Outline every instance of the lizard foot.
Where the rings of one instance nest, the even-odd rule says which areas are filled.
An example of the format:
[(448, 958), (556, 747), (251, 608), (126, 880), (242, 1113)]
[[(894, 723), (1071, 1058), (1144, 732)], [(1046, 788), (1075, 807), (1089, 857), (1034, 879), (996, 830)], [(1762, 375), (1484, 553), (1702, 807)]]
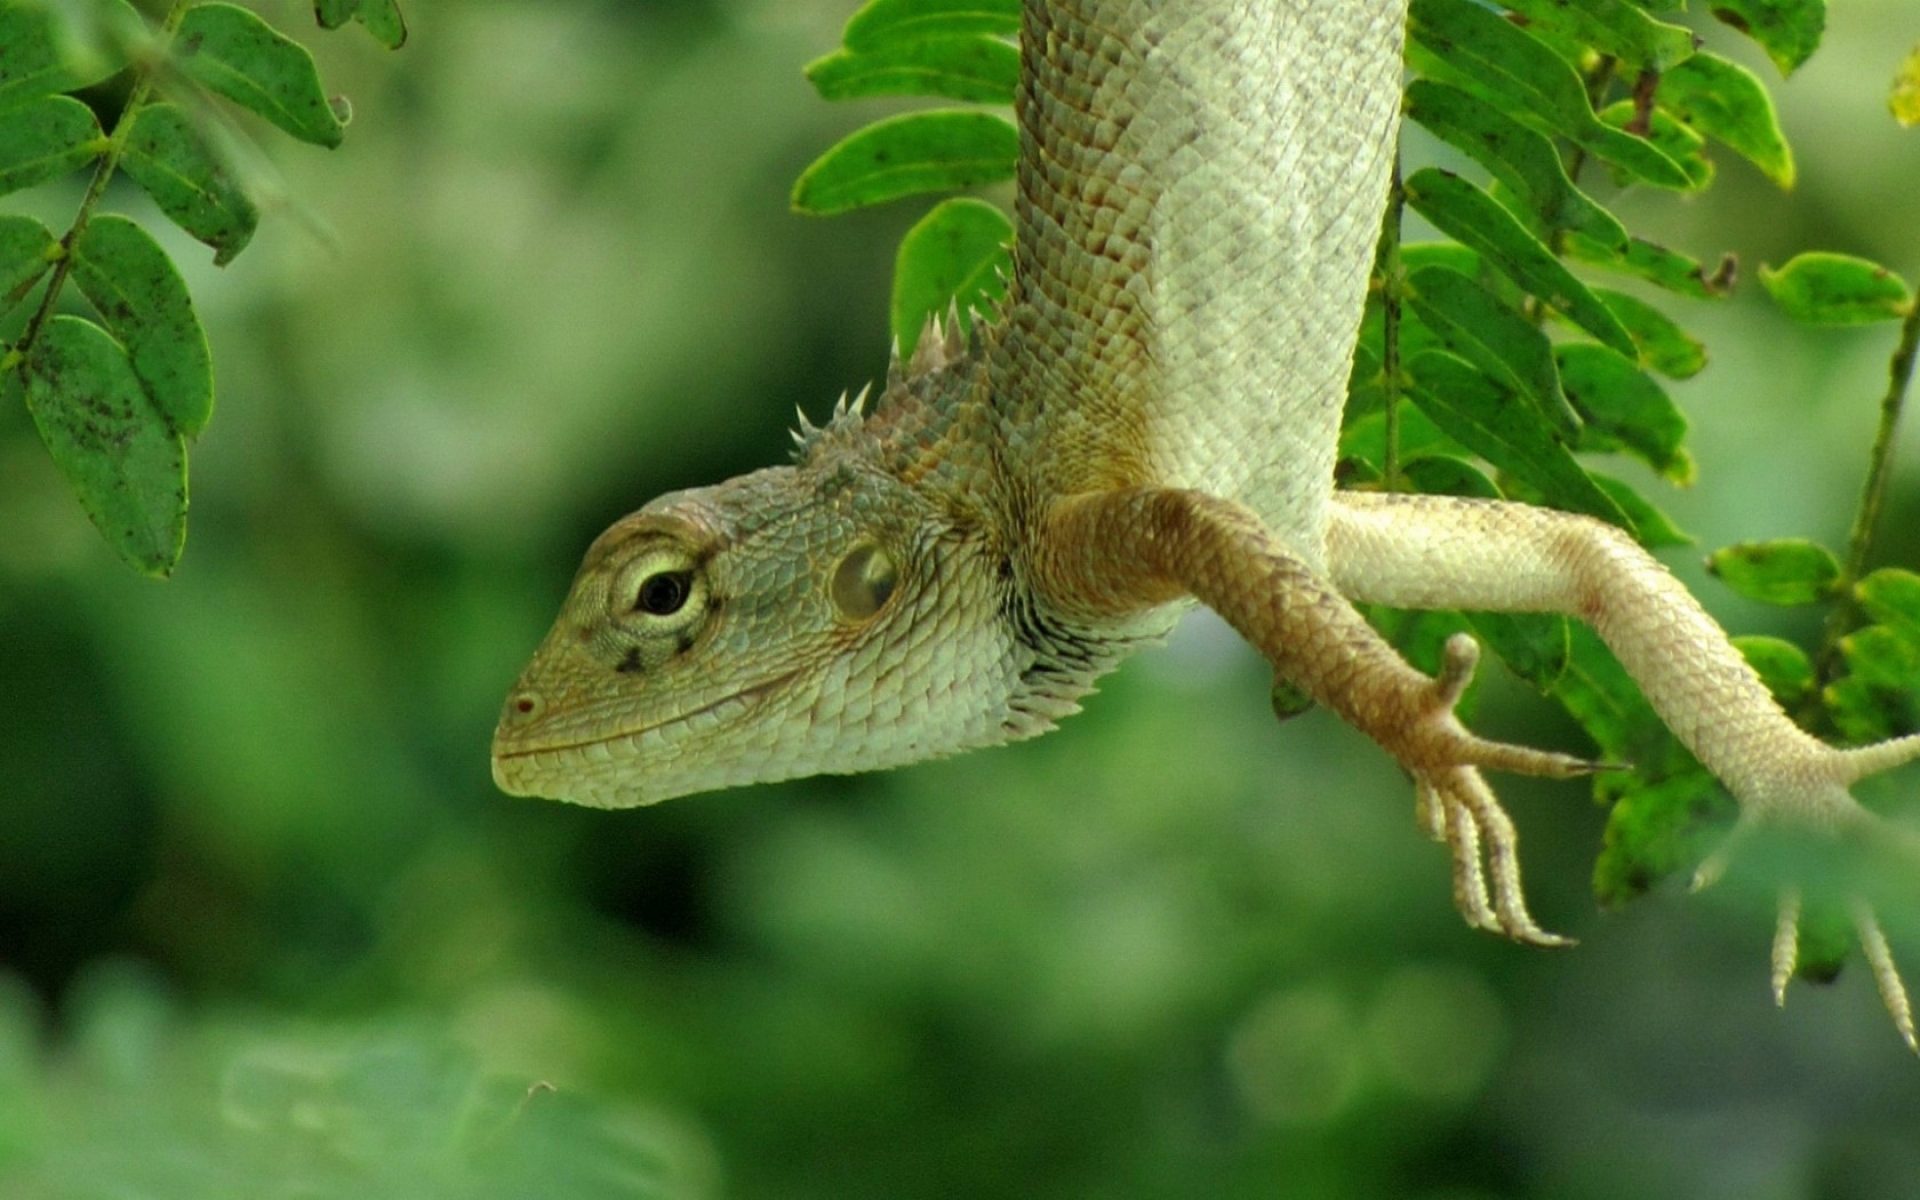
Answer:
[[(1859, 805), (1846, 790), (1851, 781), (1920, 756), (1920, 738), (1905, 738), (1855, 750), (1828, 750), (1826, 786), (1802, 791), (1791, 803), (1765, 799), (1744, 803), (1741, 819), (1727, 839), (1703, 862), (1692, 880), (1695, 891), (1711, 886), (1723, 876), (1739, 850), (1763, 829), (1791, 832), (1810, 828), (1828, 839), (1848, 842), (1863, 856), (1876, 852), (1896, 858), (1895, 872), (1910, 875), (1920, 860), (1920, 834), (1889, 822)], [(1920, 1054), (1912, 1003), (1862, 880), (1846, 883), (1844, 910), (1895, 1029), (1910, 1050)], [(1803, 889), (1797, 881), (1780, 885), (1777, 898), (1777, 918), (1771, 956), (1771, 986), (1776, 1004), (1784, 1005), (1787, 988), (1799, 967), (1803, 909)]]
[(1470, 925), (1528, 944), (1543, 946), (1570, 946), (1571, 940), (1542, 929), (1527, 910), (1521, 878), (1515, 826), (1480, 772), (1482, 768), (1558, 778), (1588, 774), (1606, 768), (1572, 756), (1486, 740), (1467, 731), (1453, 712), (1477, 665), (1478, 645), (1469, 635), (1457, 634), (1447, 642), (1441, 671), (1430, 684), (1423, 711), (1406, 741), (1394, 751), (1415, 782), (1418, 821), (1431, 838), (1451, 848), (1455, 904)]

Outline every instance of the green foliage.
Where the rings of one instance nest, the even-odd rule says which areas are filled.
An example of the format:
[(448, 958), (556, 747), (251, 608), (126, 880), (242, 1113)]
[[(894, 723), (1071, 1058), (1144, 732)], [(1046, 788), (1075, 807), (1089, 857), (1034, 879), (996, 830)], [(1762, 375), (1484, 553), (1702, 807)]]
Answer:
[(1856, 257), (1824, 252), (1801, 253), (1777, 270), (1762, 266), (1760, 276), (1764, 286), (1782, 310), (1797, 320), (1823, 325), (1852, 325), (1899, 319), (1913, 309), (1913, 295), (1904, 280), (1886, 268)]
[(1765, 50), (1783, 76), (1789, 74), (1805, 62), (1818, 47), (1825, 28), (1825, 0), (1716, 0), (1708, 7), (1715, 17), (1749, 35)]
[(1828, 598), (1842, 574), (1838, 560), (1825, 548), (1806, 540), (1788, 538), (1740, 543), (1720, 549), (1707, 559), (1707, 568), (1737, 593), (1762, 603), (1784, 606), (1812, 605)]
[(174, 59), (181, 70), (216, 93), (261, 116), (294, 138), (330, 148), (340, 145), (345, 131), (322, 89), (311, 55), (300, 45), (278, 33), (252, 12), (229, 3), (202, 3), (185, 10), (173, 37)]
[(198, 240), (216, 249), (215, 265), (224, 266), (248, 244), (258, 224), (258, 209), (226, 165), (208, 146), (186, 113), (174, 104), (152, 102), (137, 113), (119, 164), (171, 220)]
[[(1603, 0), (1507, 0), (1505, 13), (1475, 0), (1411, 0), (1405, 115), (1486, 172), (1486, 185), (1433, 165), (1409, 173), (1389, 203), (1411, 207), (1452, 241), (1383, 248), (1356, 355), (1340, 452), (1349, 484), (1520, 499), (1593, 515), (1628, 529), (1647, 546), (1685, 545), (1693, 540), (1635, 488), (1583, 464), (1577, 453), (1635, 457), (1672, 485), (1694, 481), (1686, 419), (1655, 375), (1688, 380), (1707, 365), (1706, 346), (1645, 295), (1596, 286), (1584, 275), (1609, 271), (1691, 300), (1725, 298), (1737, 274), (1730, 255), (1713, 266), (1633, 233), (1582, 185), (1582, 174), (1604, 167), (1616, 185), (1698, 193), (1715, 182), (1712, 142), (1748, 159), (1779, 187), (1794, 184), (1795, 163), (1764, 84), (1747, 69), (1697, 44), (1693, 30), (1658, 18), (1681, 5)], [(1466, 622), (1518, 676), (1560, 700), (1609, 758), (1636, 767), (1595, 785), (1613, 811), (1594, 882), (1603, 901), (1617, 903), (1699, 860), (1707, 822), (1727, 811), (1717, 784), (1667, 731), (1602, 645), (1584, 631), (1472, 615)], [(844, 50), (808, 68), (823, 96), (911, 93), (1005, 103), (1013, 61), (995, 40), (1013, 33), (1013, 4), (874, 0), (847, 25)], [(1912, 701), (1894, 702), (1920, 687), (1887, 626), (1871, 626), (1836, 644), (1826, 679), (1805, 653), (1767, 639), (1744, 643), (1771, 687), (1811, 722), (1860, 738), (1913, 724)], [(808, 169), (795, 193), (796, 208), (832, 211), (1011, 173), (1015, 141), (929, 137), (873, 149), (895, 123), (957, 118), (945, 113), (887, 120), (855, 134)], [(907, 236), (896, 264), (894, 333), (907, 346), (952, 293), (970, 305), (991, 270), (1005, 270), (1006, 225), (987, 219), (978, 201), (946, 202)], [(1904, 281), (1869, 262), (1811, 253), (1761, 278), (1790, 315), (1827, 324), (1899, 319), (1915, 307)], [(1740, 594), (1778, 604), (1827, 604), (1853, 587), (1848, 569), (1822, 547), (1780, 539), (1729, 547), (1711, 556), (1710, 568)], [(1786, 73), (1812, 53), (1825, 22), (1819, 0), (1731, 0), (1713, 14), (1754, 38)], [(1382, 627), (1416, 663), (1464, 620), (1456, 615), (1430, 621), (1393, 619)]]
[(189, 1022), (178, 1016), (164, 991), (139, 972), (111, 964), (82, 980), (75, 999), (71, 1048), (51, 1061), (34, 1044), (40, 1034), (10, 979), (0, 986), (0, 1117), (10, 1141), (0, 1148), (0, 1185), (14, 1197), (299, 1195), (314, 1200), (359, 1200), (368, 1196), (444, 1200), (698, 1200), (718, 1194), (705, 1149), (672, 1119), (547, 1084), (488, 1070), (447, 1031), (422, 1023), (308, 1025), (230, 1017)]
[(960, 188), (1011, 178), (1018, 137), (1012, 123), (994, 114), (965, 110), (939, 110), (901, 115), (868, 126), (838, 143), (805, 170), (794, 186), (790, 202), (798, 212), (829, 215), (914, 194)]
[(59, 314), (46, 323), (23, 366), (26, 401), (44, 444), (103, 537), (132, 565), (149, 575), (165, 575), (177, 560), (184, 541), (187, 498), (184, 442), (155, 406), (122, 345), (95, 324), (77, 317)]
[(1661, 107), (1698, 132), (1719, 141), (1751, 160), (1779, 187), (1792, 188), (1795, 176), (1793, 160), (1769, 96), (1759, 80), (1744, 68), (1712, 53), (1700, 52), (1660, 76), (1658, 95)]
[(950, 304), (956, 308), (963, 324), (970, 324), (974, 311), (991, 311), (1003, 295), (1011, 267), (1007, 247), (1012, 237), (1012, 225), (998, 207), (966, 197), (942, 201), (904, 236), (897, 255), (889, 319), (902, 354), (909, 356), (929, 317), (941, 315)]
[[(0, 377), (18, 370), (37, 427), (50, 453), (107, 542), (142, 573), (163, 577), (172, 571), (185, 544), (185, 441), (202, 433), (213, 407), (213, 372), (206, 341), (181, 278), (163, 249), (135, 221), (95, 212), (114, 175), (122, 169), (171, 221), (215, 251), (215, 265), (225, 265), (246, 246), (258, 222), (258, 211), (235, 169), (201, 132), (209, 115), (194, 83), (249, 109), (300, 140), (331, 147), (344, 136), (336, 104), (324, 94), (310, 53), (247, 10), (223, 3), (172, 4), (159, 28), (151, 28), (120, 0), (57, 10), (33, 0), (0, 1), (0, 194), (29, 188), (87, 169), (92, 175), (72, 224), (59, 239), (27, 217), (0, 217), (0, 320), (22, 310), (28, 314), (14, 341), (0, 348)], [(393, 0), (362, 0), (357, 6), (322, 0), (316, 12), (336, 25), (354, 15), (391, 46), (405, 37)], [(67, 93), (99, 81), (131, 63), (130, 91), (107, 135), (89, 106)], [(55, 314), (70, 278), (100, 321)], [(155, 99), (158, 92), (178, 93), (180, 105)]]

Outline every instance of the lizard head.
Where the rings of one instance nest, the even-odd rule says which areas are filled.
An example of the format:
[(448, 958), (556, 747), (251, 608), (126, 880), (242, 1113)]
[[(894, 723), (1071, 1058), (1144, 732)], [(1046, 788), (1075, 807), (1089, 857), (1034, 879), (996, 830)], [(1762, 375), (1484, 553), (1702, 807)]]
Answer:
[(902, 480), (836, 454), (828, 463), (765, 470), (713, 487), (665, 495), (606, 530), (589, 549), (555, 624), (506, 701), (493, 744), (493, 778), (507, 793), (545, 796), (600, 807), (626, 807), (749, 782), (872, 769), (1005, 740), (1023, 731), (1007, 715), (1027, 661), (1004, 615), (1005, 570), (979, 536)]

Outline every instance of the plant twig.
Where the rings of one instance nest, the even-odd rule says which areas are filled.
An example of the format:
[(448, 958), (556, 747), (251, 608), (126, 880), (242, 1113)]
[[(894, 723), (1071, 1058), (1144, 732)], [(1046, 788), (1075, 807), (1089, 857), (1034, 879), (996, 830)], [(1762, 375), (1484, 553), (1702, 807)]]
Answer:
[(1400, 253), (1405, 196), (1402, 180), (1399, 145), (1396, 141), (1392, 161), (1381, 260), (1382, 282), (1382, 357), (1384, 412), (1384, 447), (1382, 465), (1385, 491), (1399, 491), (1400, 481), (1399, 446), (1399, 425), (1402, 384), (1400, 345), (1400, 324), (1404, 287), (1404, 270)]
[(1864, 574), (1892, 470), (1897, 430), (1920, 351), (1920, 300), (1911, 303), (1901, 326), (1900, 338), (1889, 364), (1889, 386), (1881, 402), (1879, 423), (1870, 454), (1869, 467), (1849, 537), (1846, 556), (1835, 587), (1839, 600), (1828, 612), (1818, 659), (1818, 679), (1828, 678), (1842, 638), (1855, 626), (1859, 615), (1851, 591)]
[[(0, 371), (17, 366), (28, 356), (43, 326), (53, 314), (63, 287), (71, 272), (74, 248), (84, 234), (95, 208), (117, 168), (137, 115), (149, 97), (158, 71), (152, 64), (143, 64), (136, 78), (78, 207), (74, 221), (59, 243), (62, 253), (55, 263), (40, 304), (28, 322), (19, 340), (0, 362)], [(170, 40), (187, 8), (187, 0), (173, 0), (161, 29), (162, 40)]]

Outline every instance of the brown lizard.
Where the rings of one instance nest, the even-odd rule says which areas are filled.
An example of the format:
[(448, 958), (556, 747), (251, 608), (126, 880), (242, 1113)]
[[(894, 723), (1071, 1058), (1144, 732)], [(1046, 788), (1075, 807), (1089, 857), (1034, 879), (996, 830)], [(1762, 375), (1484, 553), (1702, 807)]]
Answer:
[[(1465, 730), (1452, 711), (1476, 664), (1475, 642), (1457, 636), (1437, 680), (1410, 668), (1352, 605), (1569, 613), (1591, 623), (1676, 733), (1739, 802), (1742, 823), (1914, 842), (1854, 802), (1851, 782), (1920, 755), (1920, 735), (1852, 751), (1828, 747), (1792, 724), (1712, 619), (1665, 569), (1620, 531), (1589, 518), (1506, 502), (1334, 491), (1332, 471), (1343, 400), (1396, 143), (1405, 0), (1027, 0), (1023, 10), (1014, 275), (1001, 314), (970, 338), (935, 327), (872, 404), (843, 404), (824, 428), (802, 427), (796, 464), (657, 499), (610, 528), (589, 549), (556, 624), (508, 698), (493, 745), (493, 775), (503, 790), (616, 808), (751, 782), (886, 767), (1044, 733), (1129, 651), (1164, 634), (1193, 599), (1218, 611), (1291, 683), (1380, 742), (1414, 778), (1422, 826), (1452, 850), (1457, 905), (1470, 923), (1532, 944), (1559, 944), (1525, 909), (1512, 824), (1480, 774), (1484, 769), (1566, 777), (1595, 769), (1574, 757), (1486, 741)], [(1907, 998), (1871, 909), (1858, 904), (1855, 925), (1902, 1038), (1916, 1044)], [(1787, 895), (1775, 945), (1776, 994), (1792, 974), (1798, 902)]]

